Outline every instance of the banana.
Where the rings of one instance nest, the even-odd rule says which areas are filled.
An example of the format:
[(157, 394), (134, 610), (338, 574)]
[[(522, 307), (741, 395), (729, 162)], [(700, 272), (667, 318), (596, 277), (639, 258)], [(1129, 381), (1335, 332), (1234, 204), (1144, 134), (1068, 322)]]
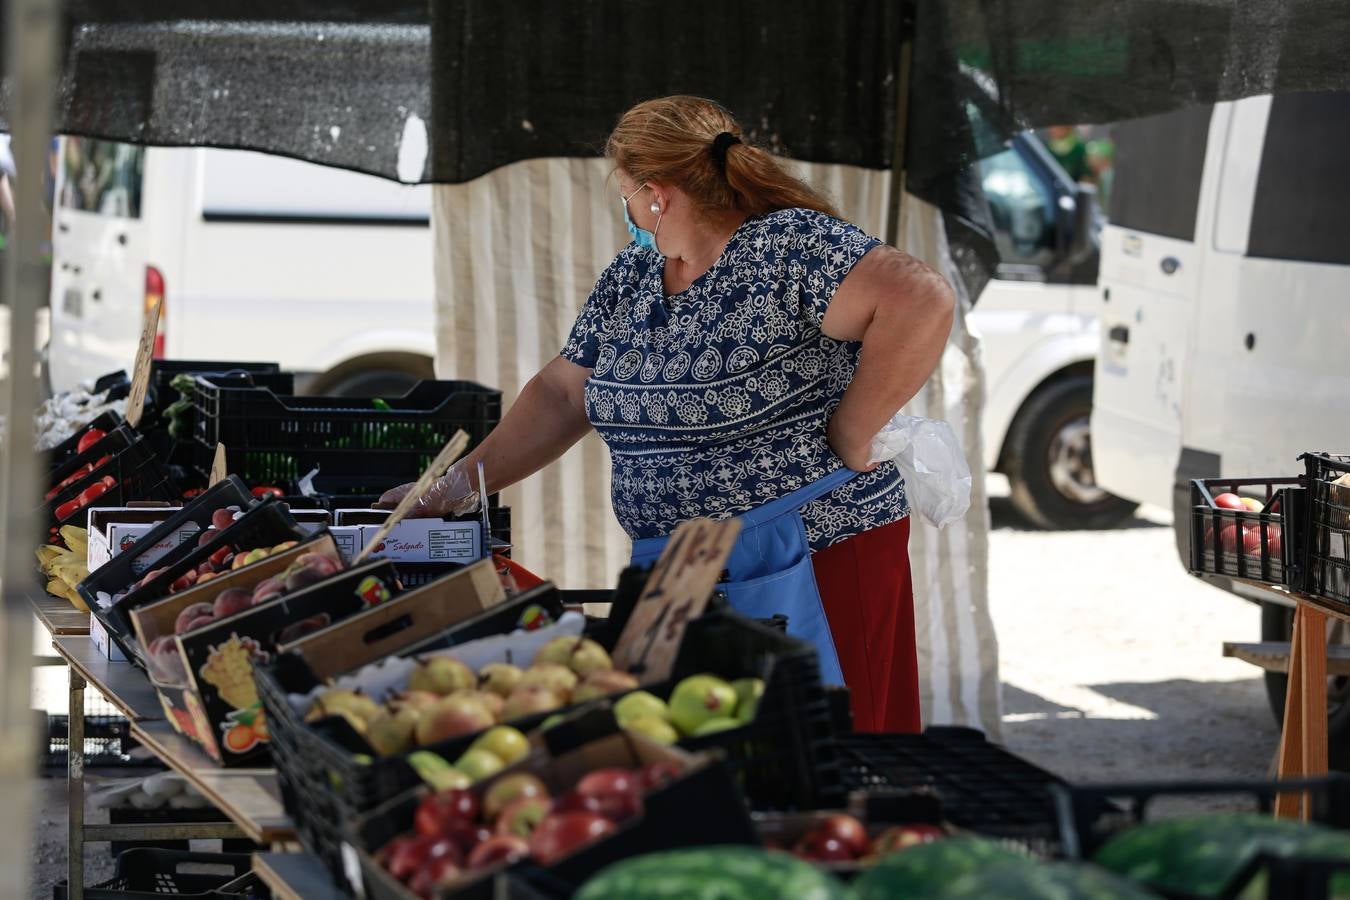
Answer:
[(77, 553), (82, 557), (87, 554), (87, 529), (71, 525), (67, 525), (60, 528), (59, 533), (71, 551)]

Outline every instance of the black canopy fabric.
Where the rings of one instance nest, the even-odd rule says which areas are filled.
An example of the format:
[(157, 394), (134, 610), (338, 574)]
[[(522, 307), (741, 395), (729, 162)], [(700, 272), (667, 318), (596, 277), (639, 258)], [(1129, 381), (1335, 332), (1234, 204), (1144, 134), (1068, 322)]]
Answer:
[(1019, 129), (1047, 124), (1113, 121), (1261, 93), (1350, 89), (1350, 4), (1342, 0), (825, 0), (688, 0), (675, 6), (654, 0), (262, 0), (70, 0), (58, 122), (60, 131), (150, 144), (240, 146), (414, 182), (464, 182), (518, 159), (595, 154), (622, 110), (642, 99), (674, 92), (715, 97), (735, 113), (754, 140), (795, 159), (889, 169), (894, 156), (902, 42), (914, 41), (904, 159), (908, 189), (944, 209), (969, 280), (993, 262), (982, 201), (972, 166)]

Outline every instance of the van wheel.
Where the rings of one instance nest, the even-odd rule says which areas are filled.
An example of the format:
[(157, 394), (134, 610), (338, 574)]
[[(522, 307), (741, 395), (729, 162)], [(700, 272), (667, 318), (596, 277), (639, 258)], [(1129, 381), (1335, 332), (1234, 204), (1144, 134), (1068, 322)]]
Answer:
[(420, 376), (405, 371), (391, 370), (368, 370), (350, 375), (337, 382), (323, 391), (326, 396), (349, 397), (400, 397), (422, 380)]
[[(1327, 700), (1329, 755), (1330, 767), (1339, 771), (1350, 771), (1350, 676), (1328, 676)], [(1261, 602), (1261, 638), (1263, 642), (1289, 642), (1292, 632), (1294, 609), (1275, 603)], [(1289, 677), (1284, 673), (1265, 671), (1264, 679), (1268, 702), (1277, 726), (1282, 727)], [(1345, 623), (1332, 618), (1327, 639), (1334, 643), (1350, 643), (1350, 634)]]
[(1037, 390), (1023, 405), (1009, 434), (1004, 469), (1010, 481), (1012, 505), (1028, 522), (1045, 529), (1092, 529), (1113, 527), (1131, 516), (1138, 504), (1115, 496), (1098, 487), (1093, 474), (1089, 427), (1093, 384), (1091, 376), (1076, 375), (1059, 379)]

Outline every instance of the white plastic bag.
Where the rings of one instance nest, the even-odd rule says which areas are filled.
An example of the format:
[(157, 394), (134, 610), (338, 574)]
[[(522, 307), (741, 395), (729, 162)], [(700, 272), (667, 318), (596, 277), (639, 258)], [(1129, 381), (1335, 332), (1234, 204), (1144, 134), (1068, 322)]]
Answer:
[(950, 425), (942, 421), (896, 414), (873, 439), (869, 463), (894, 461), (904, 478), (910, 508), (930, 524), (940, 528), (963, 517), (969, 508), (972, 477), (963, 452)]

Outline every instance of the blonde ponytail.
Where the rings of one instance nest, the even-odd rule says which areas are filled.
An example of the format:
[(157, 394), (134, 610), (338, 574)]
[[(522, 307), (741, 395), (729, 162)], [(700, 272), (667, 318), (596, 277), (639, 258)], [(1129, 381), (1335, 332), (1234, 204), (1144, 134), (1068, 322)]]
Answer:
[[(806, 208), (837, 216), (833, 203), (805, 183), (791, 176), (772, 154), (744, 142), (740, 127), (729, 113), (713, 101), (690, 96), (672, 96), (642, 102), (625, 113), (607, 141), (605, 155), (639, 184), (651, 181), (678, 186), (702, 211), (710, 213), (735, 210), (752, 216), (790, 208)], [(726, 146), (723, 158), (713, 152), (714, 143), (724, 131), (739, 140)]]

